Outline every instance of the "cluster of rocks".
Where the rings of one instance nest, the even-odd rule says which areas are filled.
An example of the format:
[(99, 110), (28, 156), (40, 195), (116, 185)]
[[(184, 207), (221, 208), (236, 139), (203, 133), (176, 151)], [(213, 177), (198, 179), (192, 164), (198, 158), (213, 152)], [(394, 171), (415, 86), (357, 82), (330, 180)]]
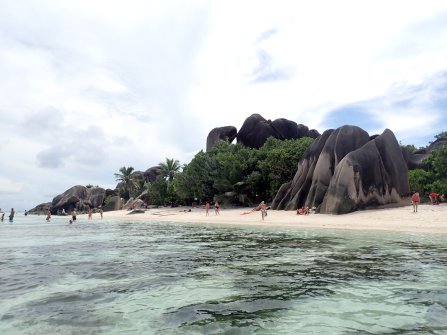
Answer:
[(259, 114), (253, 114), (247, 118), (238, 132), (236, 127), (232, 126), (217, 127), (210, 131), (207, 137), (207, 141), (206, 150), (209, 151), (219, 140), (227, 140), (231, 143), (236, 139), (238, 143), (251, 148), (261, 148), (268, 138), (272, 137), (283, 140), (292, 139), (298, 139), (304, 137), (316, 138), (320, 135), (318, 131), (314, 129), (309, 130), (307, 126), (283, 118), (277, 119), (273, 121), (267, 120)]
[(392, 204), (397, 205), (403, 205), (408, 203), (409, 189), (407, 164), (400, 146), (391, 130), (387, 129), (379, 136), (369, 136), (367, 132), (357, 126), (344, 126), (337, 129), (326, 130), (321, 136), (317, 138), (298, 163), (297, 171), (293, 180), (281, 186), (272, 204), (272, 209), (283, 209), (290, 210), (300, 208), (304, 206), (314, 207), (319, 213), (341, 214), (363, 209), (375, 208)]
[[(281, 186), (272, 203), (272, 209), (294, 210), (306, 206), (312, 207), (321, 213), (342, 214), (364, 209), (393, 205), (397, 206), (407, 204), (409, 194), (408, 169), (425, 168), (423, 161), (431, 151), (447, 143), (447, 139), (440, 139), (434, 142), (428, 147), (410, 154), (399, 145), (392, 131), (387, 129), (380, 135), (371, 136), (359, 127), (348, 125), (335, 129), (326, 130), (321, 136), (317, 131), (306, 126), (286, 119), (267, 120), (258, 114), (253, 114), (246, 119), (239, 131), (233, 126), (218, 127), (211, 130), (207, 138), (207, 152), (220, 140), (228, 140), (231, 144), (236, 138), (238, 143), (251, 148), (260, 148), (270, 136), (283, 140), (310, 137), (316, 139), (300, 160), (293, 180)], [(125, 205), (119, 195), (120, 183), (114, 190), (99, 187), (89, 188), (77, 185), (57, 196), (49, 203), (40, 204), (28, 213), (43, 213), (49, 208), (54, 215), (63, 211), (68, 213), (74, 209), (82, 212), (89, 208), (97, 208), (102, 207), (105, 212), (124, 208), (135, 209), (145, 208), (150, 201), (147, 192), (143, 192), (138, 198), (129, 200)], [(143, 171), (135, 171), (133, 175), (135, 179), (141, 179), (148, 183), (154, 183), (161, 172), (159, 167), (155, 166)]]
[(427, 165), (424, 161), (430, 154), (434, 150), (439, 148), (447, 144), (447, 138), (439, 138), (433, 142), (425, 148), (421, 148), (412, 153), (404, 152), (406, 161), (407, 161), (408, 169), (412, 170), (413, 169), (427, 169)]
[[(99, 187), (87, 187), (80, 185), (73, 186), (61, 194), (57, 195), (51, 202), (40, 204), (27, 212), (31, 214), (44, 214), (49, 209), (53, 215), (69, 213), (74, 209), (81, 213), (87, 212), (89, 208), (97, 210), (101, 207), (103, 211), (111, 211), (123, 209), (138, 209), (145, 208), (149, 202), (147, 191), (145, 191), (135, 199), (131, 198), (125, 204), (119, 194), (119, 190), (122, 183), (118, 183), (115, 189), (106, 189)], [(143, 172), (139, 171), (132, 172), (135, 180), (141, 179), (149, 183), (153, 183), (161, 173), (160, 168), (157, 166), (150, 168)]]

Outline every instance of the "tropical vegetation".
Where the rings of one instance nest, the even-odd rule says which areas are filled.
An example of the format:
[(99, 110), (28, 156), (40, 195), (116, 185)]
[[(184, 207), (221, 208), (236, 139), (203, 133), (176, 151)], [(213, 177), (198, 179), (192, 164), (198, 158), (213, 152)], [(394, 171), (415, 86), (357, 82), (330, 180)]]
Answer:
[(282, 183), (292, 179), (296, 171), (297, 163), (305, 151), (314, 140), (310, 138), (303, 138), (295, 140), (281, 140), (269, 138), (261, 149), (251, 149), (238, 144), (231, 144), (226, 141), (220, 141), (208, 152), (199, 151), (189, 163), (181, 166), (178, 160), (167, 158), (165, 162), (159, 163), (160, 176), (154, 182), (145, 184), (140, 180), (140, 176), (134, 173), (133, 167), (122, 167), (115, 176), (119, 184), (120, 196), (127, 200), (135, 196), (145, 188), (152, 205), (169, 205), (199, 203), (216, 199), (233, 204), (239, 204), (248, 205), (263, 200), (272, 200)]
[[(411, 190), (419, 193), (428, 197), (428, 194), (432, 192), (440, 194), (444, 196), (444, 199), (447, 195), (447, 145), (442, 146), (433, 150), (424, 161), (426, 165), (427, 169), (415, 169), (409, 171), (409, 182)], [(447, 132), (443, 132), (435, 136), (436, 139), (447, 138)]]
[[(115, 175), (118, 185), (119, 195), (126, 200), (136, 197), (146, 192), (151, 205), (189, 205), (195, 202), (202, 203), (216, 199), (222, 202), (237, 205), (251, 205), (259, 203), (261, 200), (270, 201), (274, 198), (281, 185), (292, 180), (296, 172), (298, 162), (305, 152), (314, 141), (310, 138), (304, 138), (293, 140), (280, 140), (270, 137), (261, 148), (257, 149), (248, 148), (239, 144), (232, 144), (227, 141), (220, 141), (213, 148), (206, 152), (202, 151), (198, 152), (188, 164), (181, 165), (177, 159), (169, 158), (158, 164), (159, 177), (150, 183), (139, 173), (135, 172), (133, 167), (123, 167)], [(408, 171), (410, 189), (426, 196), (431, 192), (447, 195), (447, 145), (432, 151), (425, 161), (426, 169), (416, 169)], [(413, 154), (418, 149), (413, 145), (402, 146), (403, 150)], [(436, 139), (447, 137), (447, 131), (435, 136)]]

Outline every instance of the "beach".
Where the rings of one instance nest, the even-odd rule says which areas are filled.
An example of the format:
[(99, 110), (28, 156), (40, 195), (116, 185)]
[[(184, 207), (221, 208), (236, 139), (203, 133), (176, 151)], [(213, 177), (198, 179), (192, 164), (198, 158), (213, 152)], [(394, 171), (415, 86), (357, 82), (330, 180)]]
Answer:
[[(208, 224), (247, 225), (257, 226), (307, 228), (336, 229), (363, 230), (406, 232), (436, 233), (447, 234), (447, 204), (433, 205), (421, 204), (416, 214), (411, 205), (402, 207), (358, 211), (342, 215), (318, 214), (312, 213), (308, 215), (297, 215), (295, 211), (268, 210), (268, 215), (263, 222), (259, 211), (251, 212), (252, 208), (221, 208), (220, 215), (215, 215), (214, 210), (210, 209), (209, 216), (206, 216), (204, 208), (194, 207), (158, 208), (145, 210), (144, 213), (133, 213), (128, 210), (113, 211), (104, 213), (104, 219), (145, 222), (151, 221)], [(81, 221), (87, 220), (87, 214), (79, 215)], [(94, 214), (92, 219), (99, 220), (99, 214)]]

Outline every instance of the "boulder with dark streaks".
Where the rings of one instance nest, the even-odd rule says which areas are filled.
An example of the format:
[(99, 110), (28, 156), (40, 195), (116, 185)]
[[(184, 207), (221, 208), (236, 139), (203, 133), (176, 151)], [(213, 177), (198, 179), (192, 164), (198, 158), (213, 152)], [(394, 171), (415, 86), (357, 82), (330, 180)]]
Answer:
[(405, 203), (409, 192), (407, 168), (401, 149), (393, 133), (387, 129), (379, 136), (370, 137), (367, 132), (357, 126), (344, 126), (334, 130), (327, 130), (317, 139), (305, 153), (299, 162), (294, 179), (280, 188), (272, 204), (272, 208), (292, 210), (303, 206), (316, 207), (319, 212), (324, 213), (339, 214), (351, 212), (357, 210), (394, 204), (399, 205)]

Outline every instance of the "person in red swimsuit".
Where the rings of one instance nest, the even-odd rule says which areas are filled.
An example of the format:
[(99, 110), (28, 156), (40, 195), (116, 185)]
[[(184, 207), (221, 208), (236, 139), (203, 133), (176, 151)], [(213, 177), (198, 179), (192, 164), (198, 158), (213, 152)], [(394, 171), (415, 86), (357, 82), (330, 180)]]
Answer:
[(418, 192), (416, 192), (412, 195), (411, 199), (413, 206), (413, 210), (414, 212), (418, 212), (418, 205), (420, 201), (420, 197)]

